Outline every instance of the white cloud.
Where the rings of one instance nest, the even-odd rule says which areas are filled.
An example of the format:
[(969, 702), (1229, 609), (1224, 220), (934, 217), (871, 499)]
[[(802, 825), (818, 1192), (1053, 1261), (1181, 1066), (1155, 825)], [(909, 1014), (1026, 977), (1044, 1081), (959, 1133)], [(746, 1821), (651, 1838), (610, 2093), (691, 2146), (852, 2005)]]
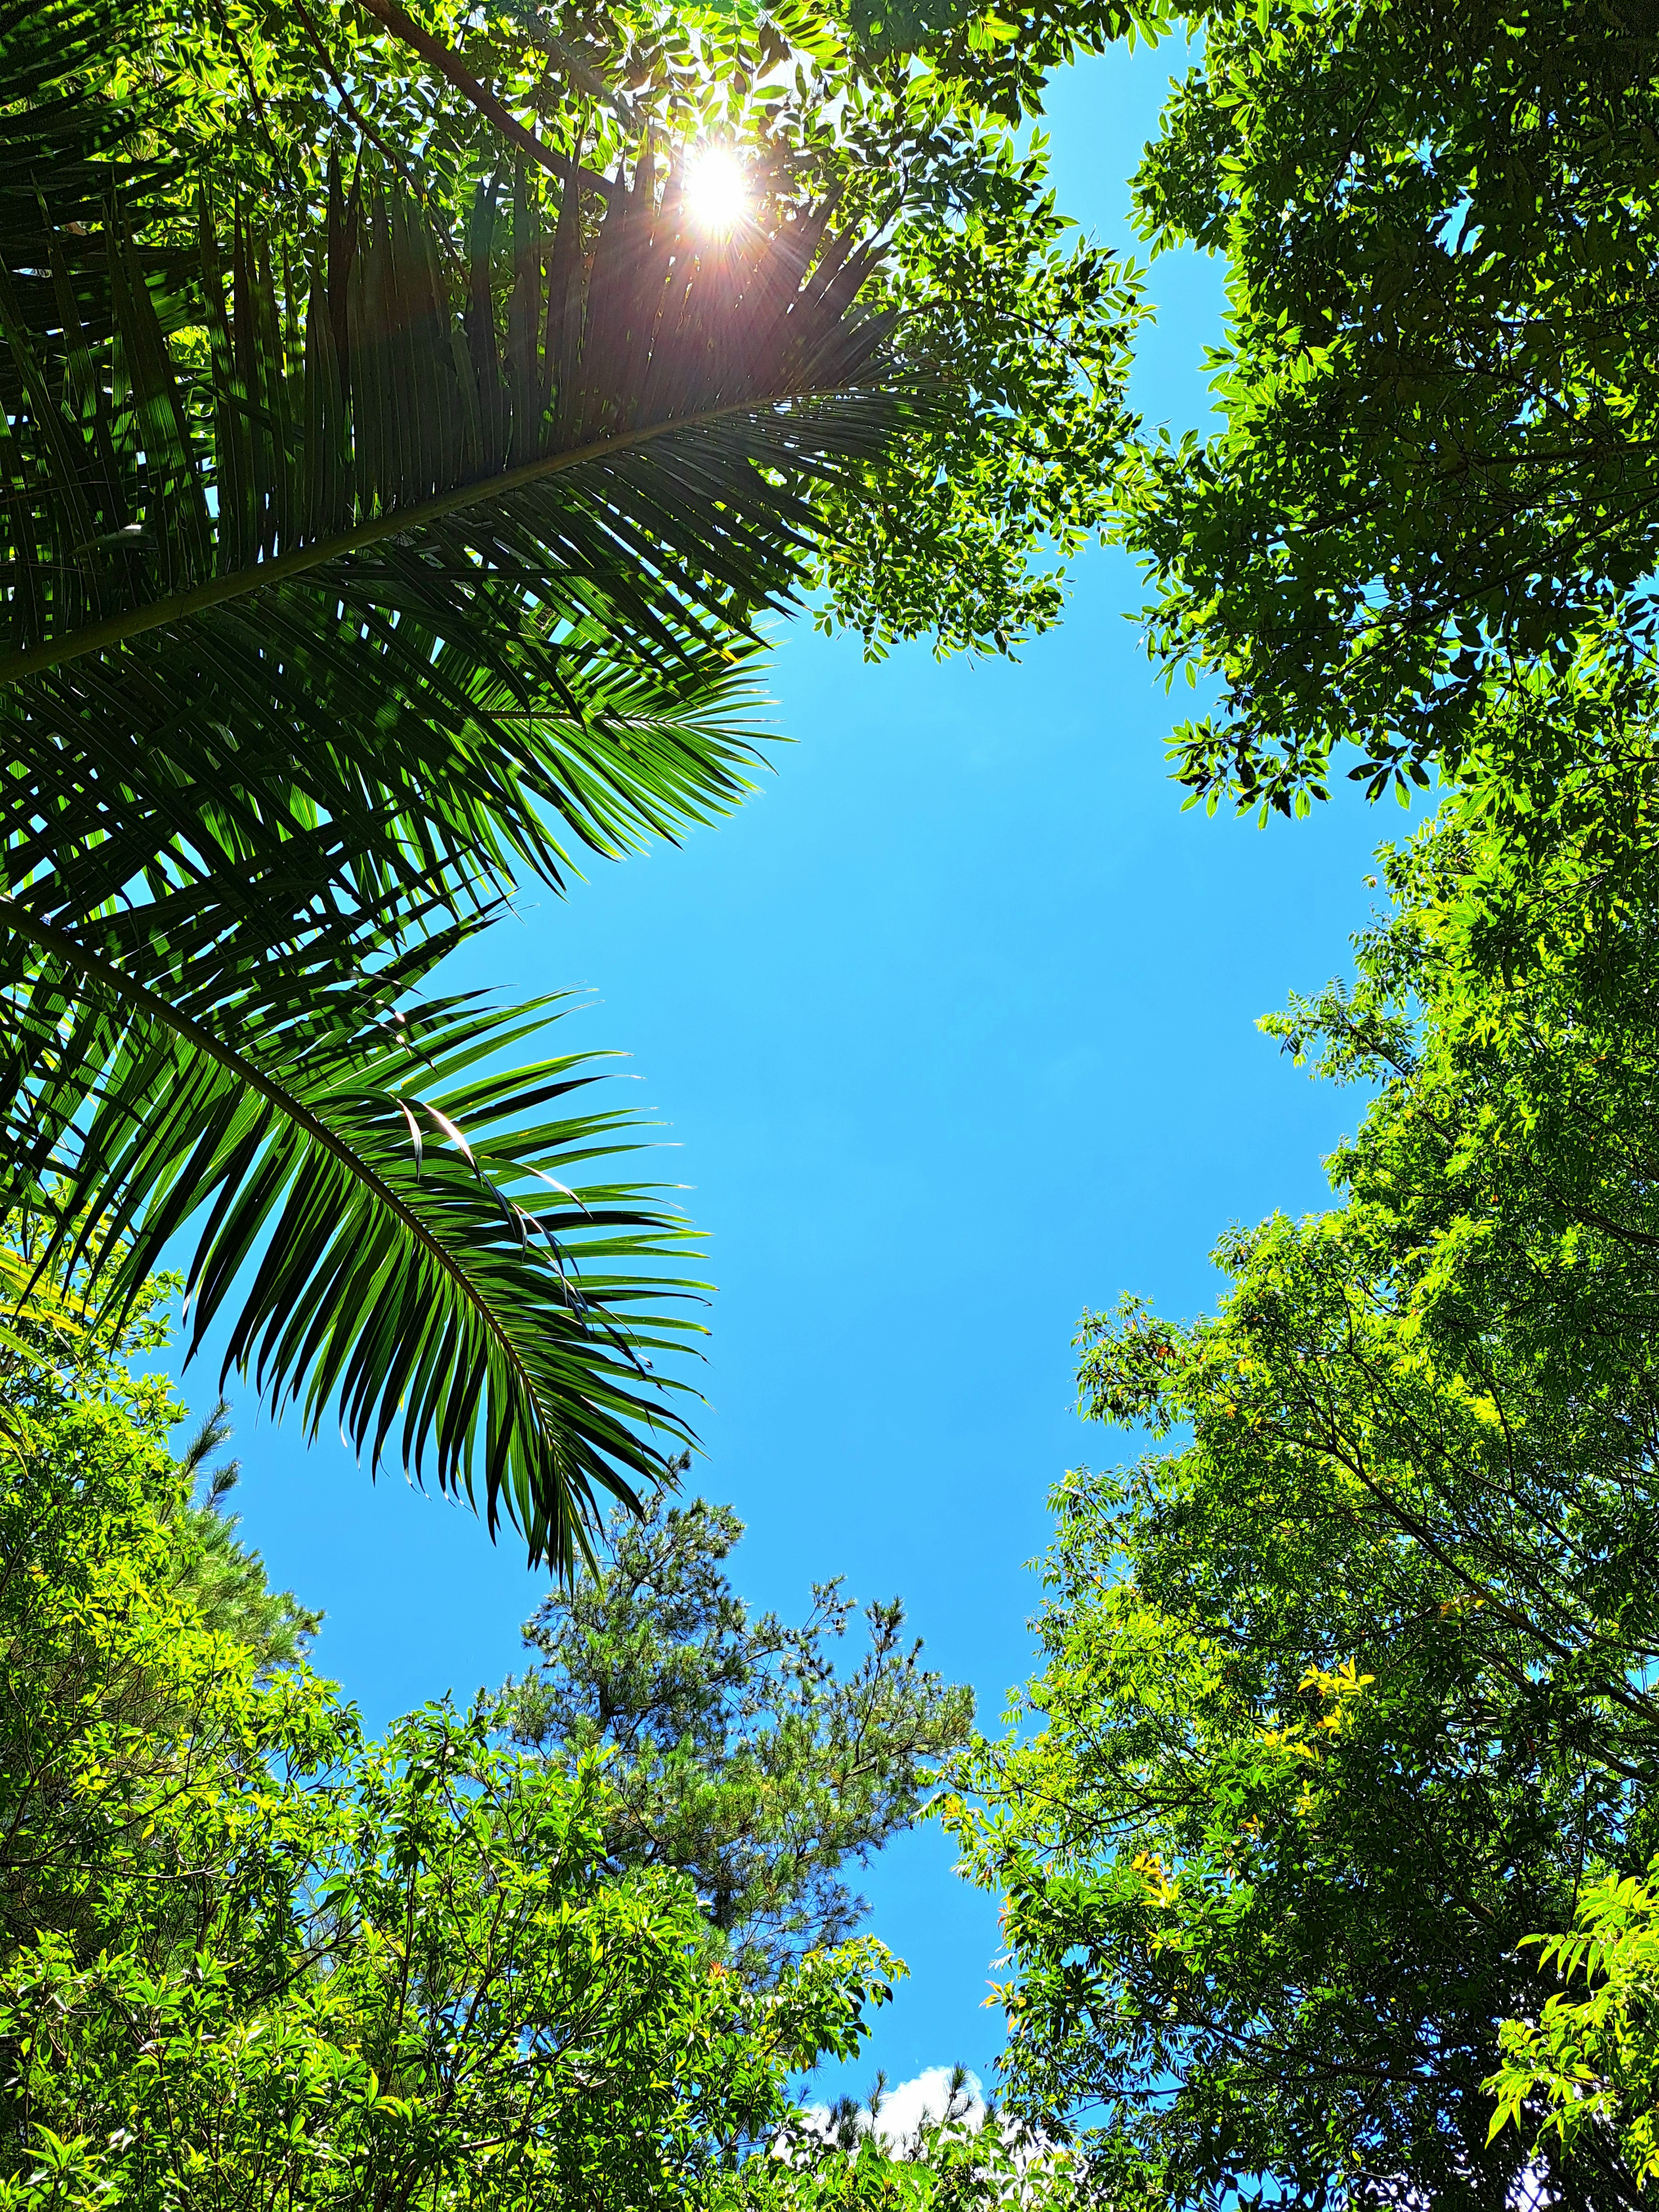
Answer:
[[(913, 2136), (921, 2126), (943, 2118), (950, 2101), (952, 2069), (939, 2065), (884, 2092), (874, 2131), (890, 2149)], [(969, 2072), (963, 2086), (969, 2102), (962, 2116), (970, 2128), (977, 2129), (984, 2118), (986, 2106), (980, 2078)], [(804, 2116), (809, 2124), (827, 2131), (832, 2119), (830, 2107), (819, 2104), (807, 2108)], [(867, 2108), (860, 2114), (860, 2130), (870, 2130)]]
[[(951, 2069), (934, 2067), (886, 2092), (876, 2124), (878, 2135), (890, 2147), (913, 2135), (921, 2125), (943, 2118), (949, 2102)], [(964, 2117), (969, 2125), (976, 2129), (983, 2119), (986, 2106), (981, 2081), (970, 2072), (964, 2086), (971, 2102)]]

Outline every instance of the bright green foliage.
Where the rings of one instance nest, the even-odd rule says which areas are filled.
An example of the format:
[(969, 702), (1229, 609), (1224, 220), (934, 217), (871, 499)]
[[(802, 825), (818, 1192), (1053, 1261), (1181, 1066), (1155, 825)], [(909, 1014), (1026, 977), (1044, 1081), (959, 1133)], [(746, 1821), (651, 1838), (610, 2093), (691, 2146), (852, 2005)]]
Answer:
[(1380, 1091), (1332, 1164), (1343, 1202), (1329, 1214), (1231, 1235), (1217, 1255), (1231, 1284), (1215, 1317), (1178, 1327), (1135, 1304), (1086, 1323), (1080, 1382), (1087, 1409), (1172, 1443), (1119, 1478), (1077, 1474), (1059, 1491), (1030, 1734), (972, 1756), (953, 1820), (978, 1879), (1006, 1891), (1012, 2084), (1034, 2112), (1093, 2110), (1109, 2129), (1102, 2156), (1146, 2170), (1176, 2203), (1218, 2204), (1253, 2174), (1310, 2204), (1393, 2202), (1407, 2183), (1426, 2201), (1500, 2207), (1534, 2160), (1566, 2204), (1601, 2209), (1644, 2200), (1613, 2125), (1553, 2130), (1541, 2090), (1493, 2137), (1500, 2022), (1539, 2016), (1557, 1978), (1527, 1937), (1570, 1924), (1583, 1876), (1644, 1867), (1656, 1843), (1650, 1786), (1659, 1742), (1659, 1542), (1650, 1475), (1659, 1229), (1650, 1162), (1659, 1155), (1659, 868), (1639, 849), (1609, 870), (1601, 823), (1577, 789), (1521, 845), (1466, 811), (1389, 865), (1397, 910), (1359, 942), (1359, 981), (1270, 1025)]
[(1155, 245), (1188, 240), (1227, 257), (1230, 325), (1213, 368), (1224, 426), (1207, 439), (1146, 446), (1125, 483), (1124, 538), (1152, 568), (1151, 645), (1161, 662), (1220, 678), (1220, 708), (1176, 732), (1178, 772), (1195, 793), (1288, 809), (1323, 791), (1332, 751), (1352, 743), (1372, 791), (1461, 763), (1492, 696), (1589, 652), (1650, 660), (1659, 527), (1659, 424), (1652, 284), (1659, 235), (1653, 184), (1659, 131), (1659, 30), (1645, 6), (1558, 0), (1240, 0), (1193, 9), (1204, 54), (1173, 100), (1137, 181), (1140, 223)]
[(0, 1726), (0, 1888), (7, 1966), (40, 1933), (62, 1935), (88, 1956), (118, 1936), (137, 1899), (169, 1928), (188, 1921), (201, 1902), (167, 1866), (173, 1850), (155, 1821), (158, 1804), (185, 1814), (203, 1788), (218, 1795), (258, 1737), (254, 1686), (284, 1632), (291, 1637), (307, 1617), (267, 1590), (257, 1564), (245, 1558), (229, 1604), (222, 1584), (211, 1589), (212, 1626), (194, 1589), (200, 1559), (218, 1549), (195, 1524), (189, 1474), (174, 1466), (163, 1441), (176, 1413), (161, 1381), (133, 1381), (118, 1363), (161, 1342), (163, 1331), (140, 1310), (123, 1336), (84, 1346), (71, 1367), (10, 1365), (2, 1387), (15, 1448), (6, 1457), (0, 1534), (0, 1652), (5, 1687)]
[(1177, 24), (1180, 13), (1158, 0), (1143, 5), (1127, 0), (996, 0), (976, 8), (970, 0), (851, 0), (839, 13), (848, 27), (857, 60), (867, 69), (892, 56), (924, 64), (922, 82), (969, 110), (1012, 124), (1042, 114), (1042, 94), (1053, 72), (1082, 55), (1100, 54), (1115, 43), (1155, 42)]
[(872, 1942), (811, 1957), (758, 1996), (727, 1969), (688, 1882), (665, 1870), (616, 1871), (605, 1853), (606, 1788), (593, 1759), (568, 1766), (502, 1747), (486, 1711), (428, 1707), (373, 1744), (326, 1684), (214, 1627), (178, 1574), (178, 1515), (189, 1483), (161, 1444), (172, 1409), (158, 1385), (131, 1383), (110, 1368), (33, 1380), (24, 1407), (25, 1455), (0, 1501), (0, 2197), (15, 2209), (115, 2203), (142, 2207), (526, 2205), (572, 2199), (621, 2212), (726, 2202), (744, 2156), (787, 2118), (790, 2070), (857, 2047), (865, 2008), (884, 1996), (890, 1964)]
[(773, 1613), (755, 1616), (732, 1589), (723, 1564), (743, 1529), (732, 1510), (702, 1502), (665, 1508), (660, 1498), (642, 1522), (614, 1516), (605, 1566), (546, 1599), (525, 1632), (539, 1667), (508, 1687), (504, 1715), (515, 1737), (563, 1760), (604, 1751), (609, 1790), (605, 1847), (617, 1867), (672, 1868), (689, 1875), (708, 1920), (726, 1936), (728, 1963), (750, 1979), (771, 1979), (808, 1952), (844, 1941), (866, 1909), (840, 1876), (845, 1861), (862, 1862), (917, 1816), (933, 1777), (929, 1765), (963, 1744), (972, 1723), (973, 1694), (920, 1666), (921, 1643), (905, 1641), (898, 1602), (868, 1607), (869, 1648), (850, 1674), (838, 1674), (831, 1646), (845, 1634), (853, 1606), (836, 1582), (815, 1587), (811, 1611), (800, 1627), (787, 1627)]
[(872, 658), (894, 640), (933, 635), (936, 647), (1008, 651), (1020, 637), (1045, 630), (1060, 618), (1066, 563), (1107, 520), (1119, 459), (1133, 425), (1122, 398), (1133, 337), (1146, 309), (1132, 270), (1095, 242), (1064, 242), (1068, 225), (1045, 185), (1043, 143), (1021, 153), (1005, 138), (963, 148), (949, 193), (942, 161), (923, 169), (917, 189), (931, 201), (912, 210), (874, 292), (897, 309), (904, 356), (961, 398), (901, 437), (862, 470), (856, 487), (827, 483), (814, 501), (826, 532), (816, 572), (825, 590), (818, 624), (858, 628)]
[(1078, 2152), (1042, 2136), (990, 2108), (976, 2110), (962, 2069), (957, 2069), (942, 2114), (922, 2122), (908, 2137), (890, 2142), (878, 2128), (884, 2094), (880, 2080), (866, 2109), (845, 2098), (827, 2117), (787, 2130), (779, 2146), (783, 2155), (745, 2169), (743, 2194), (749, 2212), (1015, 2212), (1042, 2205), (1053, 2212), (1131, 2212), (1131, 2201), (1103, 2191), (1098, 2177)]
[[(813, 1960), (763, 2006), (710, 1959), (695, 1903), (679, 1883), (644, 1875), (619, 1883), (604, 1872), (599, 1838), (603, 1786), (592, 1765), (574, 1775), (489, 1749), (478, 1724), (434, 1709), (398, 1727), (378, 1750), (346, 1744), (338, 1780), (325, 1790), (302, 1769), (250, 1820), (211, 1806), (174, 1833), (196, 1853), (234, 1853), (238, 1890), (255, 1869), (284, 1913), (248, 1912), (246, 1894), (223, 1897), (167, 1971), (133, 1941), (80, 1965), (64, 1942), (43, 1939), (14, 1967), (3, 2025), (21, 2073), (13, 2112), (36, 2133), (29, 2164), (48, 2169), (32, 2201), (53, 2201), (43, 2130), (78, 2144), (76, 2192), (112, 2182), (125, 2200), (258, 2206), (276, 2190), (300, 2204), (539, 2204), (571, 2193), (616, 2211), (719, 2198), (724, 2170), (787, 2115), (787, 2070), (857, 2036), (859, 2008), (882, 1990), (880, 1954)], [(261, 1748), (295, 1755), (291, 1713)]]
[(1493, 2132), (1545, 2105), (1544, 2130), (1571, 2149), (1588, 2130), (1616, 2130), (1625, 2160), (1639, 2184), (1659, 2185), (1659, 2140), (1656, 2140), (1656, 2112), (1659, 2110), (1659, 2043), (1653, 2009), (1659, 1989), (1659, 1863), (1653, 1863), (1646, 1878), (1608, 1876), (1587, 1885), (1580, 1899), (1572, 1934), (1528, 1939), (1538, 1948), (1540, 1968), (1555, 1970), (1569, 1985), (1548, 1996), (1536, 2021), (1507, 2021), (1502, 2029), (1503, 2063), (1489, 2086), (1498, 2100)]

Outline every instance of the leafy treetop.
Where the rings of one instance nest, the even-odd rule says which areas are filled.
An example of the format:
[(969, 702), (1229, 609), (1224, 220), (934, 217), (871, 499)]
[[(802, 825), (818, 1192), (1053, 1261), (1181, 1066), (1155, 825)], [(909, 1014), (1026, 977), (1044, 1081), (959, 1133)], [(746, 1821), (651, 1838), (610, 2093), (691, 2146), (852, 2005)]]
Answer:
[(1078, 1472), (1058, 1491), (1041, 1649), (1020, 1733), (965, 1755), (950, 1818), (976, 1878), (1006, 1896), (1010, 2090), (1028, 2115), (1092, 2118), (1102, 2169), (1206, 2208), (1260, 2187), (1267, 2201), (1354, 2207), (1396, 2201), (1402, 2178), (1429, 2198), (1503, 2207), (1529, 2172), (1565, 2206), (1638, 2205), (1647, 2187), (1628, 2112), (1562, 2125), (1549, 2049), (1504, 2023), (1545, 2019), (1556, 1958), (1527, 1939), (1570, 1924), (1583, 1882), (1640, 1875), (1653, 1854), (1659, 1599), (1651, 1467), (1659, 1073), (1653, 1049), (1659, 878), (1650, 847), (1607, 865), (1605, 825), (1578, 784), (1521, 838), (1467, 799), (1387, 865), (1395, 907), (1358, 941), (1359, 977), (1268, 1024), (1335, 1075), (1376, 1086), (1358, 1133), (1331, 1160), (1341, 1202), (1324, 1214), (1230, 1233), (1215, 1256), (1231, 1280), (1215, 1316), (1177, 1325), (1134, 1302), (1085, 1322), (1079, 1386), (1087, 1412), (1150, 1433), (1155, 1450), (1115, 1477)]
[(611, 1793), (606, 1845), (618, 1865), (676, 1868), (688, 1875), (737, 1972), (769, 1979), (807, 1953), (845, 1940), (866, 1910), (841, 1875), (847, 1860), (862, 1862), (918, 1816), (937, 1762), (964, 1741), (972, 1724), (973, 1693), (923, 1668), (897, 1601), (867, 1607), (868, 1650), (850, 1674), (837, 1673), (831, 1646), (845, 1635), (853, 1607), (837, 1581), (817, 1586), (806, 1620), (789, 1628), (770, 1612), (756, 1617), (733, 1589), (723, 1564), (743, 1531), (732, 1510), (698, 1500), (678, 1506), (659, 1495), (643, 1520), (613, 1516), (604, 1567), (545, 1598), (525, 1633), (538, 1664), (507, 1688), (502, 1715), (516, 1739), (565, 1760), (601, 1751)]
[(1193, 794), (1290, 810), (1324, 793), (1333, 754), (1350, 744), (1370, 793), (1462, 770), (1498, 700), (1584, 668), (1649, 669), (1655, 635), (1651, 574), (1659, 543), (1659, 398), (1652, 325), (1659, 245), (1652, 155), (1659, 124), (1659, 34), (1644, 6), (1583, 9), (1570, 0), (1293, 0), (1260, 6), (1229, 3), (1190, 10), (1204, 50), (1172, 99), (1135, 183), (1139, 225), (1156, 251), (1184, 240), (1226, 257), (1226, 340), (1212, 362), (1219, 428), (1176, 442), (1143, 438), (1125, 475), (1119, 530), (1151, 572), (1148, 639), (1164, 666), (1218, 680), (1218, 707), (1176, 732), (1175, 761)]
[(615, 2212), (732, 2203), (746, 2159), (792, 2118), (788, 2078), (826, 2052), (850, 2056), (895, 1969), (873, 1942), (812, 1955), (757, 1993), (730, 1971), (687, 1879), (669, 1869), (617, 1869), (605, 1840), (611, 1814), (598, 1760), (533, 1758), (493, 1736), (489, 1710), (431, 1705), (370, 1742), (353, 1711), (303, 1664), (274, 1669), (268, 1637), (247, 1641), (246, 1589), (228, 1612), (180, 1565), (200, 1549), (179, 1528), (190, 1480), (162, 1446), (174, 1408), (160, 1384), (131, 1381), (111, 1346), (101, 1371), (40, 1372), (7, 1395), (21, 1434), (0, 1502), (0, 2199), (15, 2212), (54, 2212), (102, 2202), (255, 2212), (277, 2196), (297, 2208), (535, 2207), (571, 2195)]

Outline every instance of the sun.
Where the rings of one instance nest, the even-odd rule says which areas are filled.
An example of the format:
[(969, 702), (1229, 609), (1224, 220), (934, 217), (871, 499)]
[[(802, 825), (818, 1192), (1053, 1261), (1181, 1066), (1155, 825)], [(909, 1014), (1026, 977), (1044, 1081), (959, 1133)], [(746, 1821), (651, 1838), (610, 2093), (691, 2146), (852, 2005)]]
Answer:
[(698, 228), (718, 236), (729, 235), (748, 213), (750, 197), (745, 166), (732, 149), (716, 143), (696, 148), (689, 157), (684, 177), (685, 204)]

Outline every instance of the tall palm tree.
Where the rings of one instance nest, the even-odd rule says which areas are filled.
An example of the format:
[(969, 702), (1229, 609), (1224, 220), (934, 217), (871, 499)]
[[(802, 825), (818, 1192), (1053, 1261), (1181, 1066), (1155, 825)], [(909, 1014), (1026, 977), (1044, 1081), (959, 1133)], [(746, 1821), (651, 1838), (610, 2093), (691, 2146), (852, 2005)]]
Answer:
[(545, 1041), (556, 1002), (505, 1009), (422, 988), (526, 872), (556, 884), (575, 848), (612, 854), (729, 805), (743, 787), (758, 611), (789, 592), (808, 517), (805, 480), (867, 460), (902, 413), (884, 322), (855, 304), (872, 252), (811, 207), (771, 204), (723, 242), (696, 234), (672, 162), (642, 142), (608, 176), (510, 153), (453, 225), (397, 175), (337, 161), (313, 233), (273, 257), (253, 208), (208, 205), (181, 246), (177, 177), (132, 151), (139, 116), (98, 94), (95, 64), (126, 0), (17, 0), (0, 15), (0, 541), (3, 555), (0, 936), (0, 1204), (31, 1212), (42, 1265), (118, 1303), (191, 1221), (191, 1350), (222, 1312), (232, 1364), (316, 1424), (332, 1404), (361, 1451), (385, 1452), (517, 1522), (532, 1559), (570, 1568), (602, 1500), (661, 1474), (685, 1431), (649, 1364), (677, 1335), (684, 1228), (648, 1189), (583, 1176), (629, 1140), (623, 1118), (587, 1101), (597, 1066)]

